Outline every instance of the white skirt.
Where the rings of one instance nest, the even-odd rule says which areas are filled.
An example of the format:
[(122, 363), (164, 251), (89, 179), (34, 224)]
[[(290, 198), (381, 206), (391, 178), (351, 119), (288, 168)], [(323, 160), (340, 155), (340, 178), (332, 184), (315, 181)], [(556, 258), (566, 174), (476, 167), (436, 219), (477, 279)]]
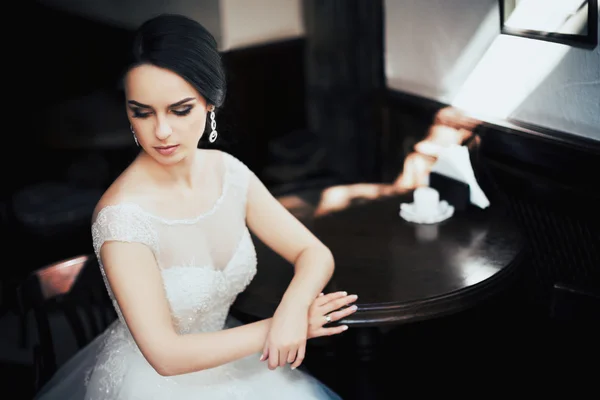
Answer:
[(206, 399), (208, 400), (235, 399), (337, 400), (341, 399), (333, 391), (313, 377), (300, 369), (292, 370), (288, 366), (274, 370), (269, 370), (266, 363), (259, 361), (259, 354), (207, 370), (170, 377), (165, 377), (158, 374), (143, 356), (124, 325), (118, 319), (102, 334), (65, 363), (35, 397), (35, 399), (86, 400), (190, 400)]

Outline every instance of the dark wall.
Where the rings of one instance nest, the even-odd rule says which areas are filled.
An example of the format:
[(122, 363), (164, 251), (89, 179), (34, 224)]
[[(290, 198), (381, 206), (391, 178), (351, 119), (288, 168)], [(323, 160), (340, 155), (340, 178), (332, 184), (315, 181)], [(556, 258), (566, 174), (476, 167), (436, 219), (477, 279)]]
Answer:
[(383, 19), (384, 9), (382, 0), (303, 0), (307, 40), (306, 65), (306, 80), (308, 128), (318, 136), (326, 150), (329, 169), (342, 181), (351, 183), (380, 180), (379, 140), (381, 133), (379, 113), (381, 91), (384, 87)]
[(305, 44), (305, 39), (295, 39), (225, 52), (223, 58), (228, 76), (228, 94), (224, 105), (218, 116), (218, 129), (223, 135), (222, 145), (249, 165), (259, 176), (270, 162), (269, 143), (289, 133), (306, 128), (305, 95), (305, 83), (303, 63)]
[[(528, 130), (483, 123), (477, 130), (482, 139), (480, 153), (485, 161), (485, 165), (502, 197), (503, 204), (507, 207), (527, 239), (529, 250), (525, 272), (527, 298), (529, 303), (541, 312), (549, 314), (552, 318), (563, 319), (575, 318), (581, 310), (588, 309), (595, 303), (595, 318), (600, 317), (600, 242), (600, 190), (596, 176), (600, 168), (600, 143), (576, 139), (559, 132), (553, 132), (539, 128)], [(588, 318), (593, 314), (591, 310), (583, 313), (582, 319)]]
[(54, 9), (33, 1), (26, 15), (30, 18), (22, 25), (27, 27), (27, 35), (20, 39), (26, 54), (29, 66), (26, 70), (29, 84), (44, 95), (44, 102), (53, 104), (88, 93), (101, 87), (111, 87), (116, 86), (124, 64), (131, 32), (125, 29), (113, 26), (61, 10)]

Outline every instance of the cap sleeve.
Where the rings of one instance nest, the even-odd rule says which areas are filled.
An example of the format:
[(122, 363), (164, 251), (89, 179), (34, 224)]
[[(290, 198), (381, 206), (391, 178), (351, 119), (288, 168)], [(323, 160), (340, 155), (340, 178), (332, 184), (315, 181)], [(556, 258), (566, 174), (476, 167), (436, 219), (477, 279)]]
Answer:
[(157, 235), (148, 216), (141, 212), (141, 210), (135, 204), (119, 204), (105, 207), (99, 211), (96, 219), (92, 225), (92, 233), (93, 245), (96, 256), (100, 259), (100, 250), (103, 244), (109, 241), (115, 241), (136, 243), (140, 243), (149, 247), (157, 257), (158, 253), (158, 244)]
[(236, 189), (236, 193), (241, 205), (246, 206), (249, 183), (254, 173), (244, 163), (234, 156), (228, 153), (223, 152), (223, 156), (227, 165), (228, 176), (229, 184)]

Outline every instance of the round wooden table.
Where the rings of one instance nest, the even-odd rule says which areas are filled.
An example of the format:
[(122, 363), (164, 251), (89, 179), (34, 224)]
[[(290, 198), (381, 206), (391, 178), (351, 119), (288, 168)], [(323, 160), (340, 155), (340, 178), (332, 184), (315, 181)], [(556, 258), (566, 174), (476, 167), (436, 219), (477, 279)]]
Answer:
[[(470, 307), (502, 290), (512, 274), (517, 256), (523, 244), (516, 228), (504, 214), (491, 207), (485, 210), (473, 208), (457, 213), (446, 221), (431, 225), (420, 225), (405, 221), (398, 215), (400, 202), (412, 202), (412, 192), (402, 195), (357, 205), (336, 213), (304, 222), (333, 252), (337, 268), (326, 291), (344, 290), (359, 295), (357, 303), (359, 310), (341, 323), (356, 327), (377, 326), (405, 323), (453, 313)], [(288, 263), (255, 238), (258, 261), (257, 275), (246, 290), (239, 295), (233, 307), (235, 311), (259, 318), (267, 318), (272, 316), (293, 275), (293, 270)]]
[[(518, 259), (523, 243), (517, 230), (501, 208), (492, 206), (485, 210), (471, 207), (438, 224), (422, 225), (408, 222), (399, 217), (399, 205), (404, 202), (412, 202), (412, 191), (404, 194), (352, 206), (340, 212), (303, 221), (333, 252), (336, 264), (335, 272), (325, 292), (344, 290), (358, 295), (358, 311), (341, 323), (349, 325), (356, 335), (356, 349), (361, 360), (368, 362), (373, 332), (382, 327), (441, 317), (473, 307), (509, 287), (515, 274)], [(234, 313), (260, 319), (272, 316), (293, 275), (293, 267), (255, 238), (258, 260), (258, 273), (247, 289), (239, 295), (232, 309)]]

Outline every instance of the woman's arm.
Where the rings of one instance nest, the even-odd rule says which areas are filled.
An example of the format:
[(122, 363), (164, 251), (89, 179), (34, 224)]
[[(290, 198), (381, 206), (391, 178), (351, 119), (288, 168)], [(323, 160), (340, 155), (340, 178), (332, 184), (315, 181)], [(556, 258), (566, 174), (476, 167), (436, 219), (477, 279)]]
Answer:
[[(261, 351), (267, 338), (272, 320), (268, 319), (217, 332), (179, 335), (173, 326), (169, 304), (165, 296), (162, 277), (151, 250), (143, 244), (109, 241), (102, 246), (100, 254), (107, 278), (130, 331), (145, 358), (159, 374), (166, 376), (188, 373), (216, 367)], [(307, 334), (309, 338), (342, 333), (345, 326), (323, 327), (326, 314), (330, 314), (332, 321), (336, 321), (349, 315), (356, 310), (349, 307), (337, 310), (355, 301), (355, 297), (335, 293), (315, 298), (311, 307), (311, 322)]]
[(261, 321), (217, 332), (181, 335), (176, 332), (173, 326), (169, 305), (164, 293), (162, 277), (151, 250), (142, 244), (111, 241), (104, 244), (101, 250), (101, 256), (106, 275), (130, 331), (144, 356), (160, 375), (175, 375), (212, 368), (261, 351), (269, 330), (271, 319)]
[(332, 276), (334, 269), (334, 260), (330, 250), (280, 203), (254, 174), (250, 174), (246, 214), (248, 226), (260, 240), (293, 265), (295, 269), (294, 276), (284, 295), (274, 316), (270, 333), (262, 353), (269, 360), (270, 369), (290, 363), (297, 367), (303, 360), (306, 345), (307, 312), (314, 298), (321, 292)]
[(284, 303), (289, 300), (308, 309), (314, 298), (321, 292), (332, 276), (334, 269), (334, 260), (332, 254), (328, 248), (275, 198), (255, 175), (252, 173), (248, 191), (247, 212), (247, 224), (252, 231), (260, 240), (285, 259), (294, 265), (295, 275), (283, 298)]

